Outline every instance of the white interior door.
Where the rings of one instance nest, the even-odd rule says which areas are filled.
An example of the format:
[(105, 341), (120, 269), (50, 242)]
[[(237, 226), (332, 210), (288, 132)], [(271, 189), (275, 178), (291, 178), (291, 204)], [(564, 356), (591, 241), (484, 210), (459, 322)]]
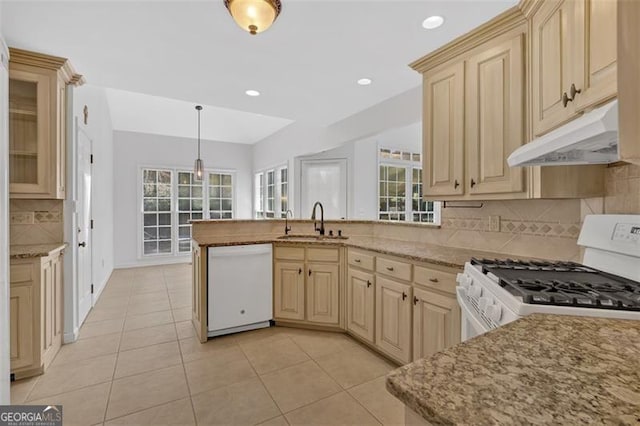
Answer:
[(333, 159), (331, 160), (305, 160), (301, 161), (301, 175), (300, 194), (301, 206), (300, 218), (311, 217), (313, 205), (316, 201), (320, 201), (324, 208), (324, 219), (347, 219), (347, 159)]
[(92, 174), (91, 156), (92, 152), (92, 140), (76, 119), (76, 137), (78, 150), (77, 179), (78, 198), (77, 202), (78, 262), (78, 320), (81, 325), (94, 303), (92, 292), (92, 240), (91, 236)]

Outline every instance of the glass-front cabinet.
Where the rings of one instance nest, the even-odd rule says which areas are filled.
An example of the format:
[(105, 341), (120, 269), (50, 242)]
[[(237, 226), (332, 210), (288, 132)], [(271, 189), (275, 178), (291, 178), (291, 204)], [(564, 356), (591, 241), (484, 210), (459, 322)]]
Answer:
[(28, 198), (65, 199), (66, 85), (82, 83), (82, 77), (75, 74), (68, 60), (16, 49), (10, 49), (9, 76), (9, 169), (11, 198)]

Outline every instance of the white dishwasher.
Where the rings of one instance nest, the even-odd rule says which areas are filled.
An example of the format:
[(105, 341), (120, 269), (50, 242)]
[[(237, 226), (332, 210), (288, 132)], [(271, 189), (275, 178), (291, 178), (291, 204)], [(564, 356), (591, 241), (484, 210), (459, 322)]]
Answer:
[(257, 244), (255, 245), (246, 245), (208, 248), (208, 337), (216, 336), (270, 326), (270, 321), (273, 317), (272, 312), (272, 244)]

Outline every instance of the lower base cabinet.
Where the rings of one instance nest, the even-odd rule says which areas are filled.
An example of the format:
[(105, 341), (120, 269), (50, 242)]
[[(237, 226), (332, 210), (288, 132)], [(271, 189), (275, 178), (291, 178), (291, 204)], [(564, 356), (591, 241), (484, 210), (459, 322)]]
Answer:
[(378, 276), (376, 280), (376, 336), (375, 345), (394, 358), (406, 363), (411, 362), (411, 356), (412, 286)]
[(374, 329), (375, 323), (375, 296), (374, 274), (350, 268), (349, 269), (347, 280), (347, 319), (346, 326), (349, 331), (370, 343), (374, 343), (375, 337)]
[(63, 322), (62, 302), (63, 298), (62, 253), (58, 250), (48, 256), (25, 259), (12, 259), (10, 266), (10, 337), (11, 371), (17, 379), (33, 376), (42, 373), (49, 365), (61, 347), (63, 334)]
[(413, 305), (413, 360), (424, 358), (460, 342), (460, 309), (455, 297), (441, 295), (435, 292), (414, 288)]
[(307, 319), (313, 323), (326, 324), (333, 324), (337, 325), (339, 321), (339, 266), (336, 264), (321, 264), (313, 263), (308, 265), (307, 298)]
[(304, 320), (305, 316), (305, 287), (304, 283), (305, 281), (303, 272), (304, 266), (304, 262), (277, 262), (274, 269), (275, 273), (274, 286), (274, 317), (283, 319)]

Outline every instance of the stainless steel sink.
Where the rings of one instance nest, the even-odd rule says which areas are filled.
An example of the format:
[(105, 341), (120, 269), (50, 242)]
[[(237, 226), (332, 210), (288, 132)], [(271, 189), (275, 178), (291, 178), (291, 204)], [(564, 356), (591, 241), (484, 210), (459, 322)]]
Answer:
[(349, 238), (347, 236), (325, 235), (324, 236), (316, 234), (289, 234), (283, 235), (278, 237), (278, 239), (285, 240), (344, 240)]

